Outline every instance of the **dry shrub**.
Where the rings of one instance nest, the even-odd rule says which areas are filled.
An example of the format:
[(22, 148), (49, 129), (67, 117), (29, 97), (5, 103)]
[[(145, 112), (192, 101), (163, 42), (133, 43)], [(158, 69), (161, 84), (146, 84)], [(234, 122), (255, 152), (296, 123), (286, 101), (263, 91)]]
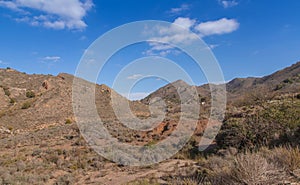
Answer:
[[(249, 185), (264, 184), (275, 184), (285, 179), (287, 174), (278, 169), (277, 166), (270, 162), (265, 158), (261, 155), (256, 153), (251, 153), (247, 153), (238, 155), (231, 160), (227, 159), (223, 162), (217, 160), (218, 164), (214, 166), (210, 163), (210, 170), (213, 172), (210, 175), (210, 179), (211, 183), (216, 185), (220, 184), (245, 184)], [(216, 158), (212, 161), (209, 163), (216, 162)], [(226, 163), (229, 164), (227, 169), (224, 165), (227, 164)], [(221, 160), (221, 158), (218, 159)]]
[(270, 154), (270, 158), (269, 159), (274, 163), (280, 167), (283, 168), (288, 171), (293, 171), (299, 169), (300, 169), (300, 152), (299, 147), (295, 147), (295, 148), (289, 146), (287, 147), (279, 147), (274, 149)]
[(202, 183), (204, 180), (204, 178), (198, 177), (192, 177), (188, 178), (178, 178), (171, 182), (170, 185), (197, 185), (202, 184)]
[(129, 183), (127, 184), (129, 185), (158, 185), (160, 184), (152, 180), (148, 179), (140, 179), (138, 180), (133, 181)]
[(247, 184), (272, 184), (276, 182), (278, 181), (276, 179), (274, 182), (274, 176), (277, 176), (281, 174), (279, 170), (271, 163), (268, 163), (268, 162), (265, 158), (258, 154), (248, 153), (247, 154), (243, 154), (236, 157), (234, 161), (234, 167), (231, 172), (229, 176), (233, 179), (232, 180), (238, 183)]

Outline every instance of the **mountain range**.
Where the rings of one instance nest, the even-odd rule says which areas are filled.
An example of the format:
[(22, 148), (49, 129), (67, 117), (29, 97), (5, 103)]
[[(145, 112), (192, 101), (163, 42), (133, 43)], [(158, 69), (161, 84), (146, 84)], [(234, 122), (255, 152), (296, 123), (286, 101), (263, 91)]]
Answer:
[[(26, 132), (51, 126), (65, 124), (65, 122), (75, 122), (72, 105), (72, 84), (74, 76), (68, 74), (62, 73), (56, 76), (48, 75), (38, 75), (36, 74), (30, 75), (11, 69), (0, 69), (0, 127), (6, 128), (11, 127), (14, 132)], [(274, 96), (286, 93), (296, 93), (300, 92), (300, 61), (291, 66), (264, 77), (259, 78), (255, 77), (243, 78), (237, 78), (232, 80), (226, 84), (228, 104), (244, 101), (248, 99)], [(192, 87), (180, 79), (159, 89), (140, 101), (128, 101), (134, 113), (139, 117), (149, 117), (150, 113), (147, 106), (154, 97), (159, 97), (167, 101), (170, 115), (181, 111), (179, 106), (180, 99), (175, 86), (181, 87), (185, 89)], [(101, 118), (105, 120), (115, 120), (116, 118), (111, 105), (110, 97), (112, 93), (116, 95), (124, 101), (124, 98), (106, 85), (96, 85), (95, 95), (97, 110)], [(199, 86), (195, 86), (199, 93), (199, 97), (200, 101), (209, 103), (210, 97), (209, 84)]]

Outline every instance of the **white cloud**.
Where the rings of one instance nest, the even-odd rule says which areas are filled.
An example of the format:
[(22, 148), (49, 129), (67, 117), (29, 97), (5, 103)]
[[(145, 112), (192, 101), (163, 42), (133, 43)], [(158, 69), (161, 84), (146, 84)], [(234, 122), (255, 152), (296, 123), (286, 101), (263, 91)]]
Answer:
[(123, 96), (130, 100), (140, 100), (148, 96), (150, 93), (144, 92), (136, 92), (134, 93), (128, 93), (130, 94), (124, 93), (122, 94)]
[(211, 21), (205, 22), (198, 24), (195, 28), (195, 30), (199, 32), (202, 36), (217, 35), (225, 34), (230, 33), (238, 29), (239, 28), (239, 24), (235, 19), (231, 19), (223, 18), (215, 21)]
[(10, 1), (5, 1), (1, 0), (0, 2), (0, 6), (3, 7), (9, 8), (9, 9), (23, 13), (25, 13), (25, 11), (19, 8), (14, 2)]
[(177, 25), (181, 26), (186, 29), (190, 29), (196, 22), (196, 20), (188, 18), (178, 17), (180, 18), (177, 18), (174, 22), (174, 24), (178, 24)]
[[(64, 28), (73, 29), (83, 29), (87, 26), (83, 19), (86, 15), (88, 11), (92, 8), (93, 4), (92, 0), (47, 0), (49, 1), (41, 0), (17, 0), (5, 1), (0, 1), (0, 6), (8, 8), (14, 11), (23, 12), (27, 12), (27, 17), (22, 17), (16, 18), (17, 21), (26, 22), (34, 26), (42, 26), (50, 28), (59, 29), (66, 29)], [(26, 11), (34, 10), (35, 14)]]
[(235, 6), (237, 6), (239, 3), (234, 0), (219, 0), (219, 3), (225, 8), (229, 8)]
[[(199, 23), (197, 23), (197, 20), (183, 17), (179, 17), (173, 21), (173, 25), (166, 27), (156, 27), (152, 31), (156, 33), (157, 36), (150, 39), (154, 42), (148, 42), (150, 49), (142, 53), (148, 55), (156, 55), (165, 56), (169, 54), (177, 54), (181, 52), (175, 49), (172, 45), (188, 45), (199, 37), (203, 37), (213, 35), (219, 35), (223, 34), (230, 33), (238, 29), (239, 23), (235, 19), (231, 19), (223, 18), (215, 21), (211, 21)], [(211, 45), (210, 48), (213, 49), (219, 45)], [(179, 29), (178, 26), (185, 28), (186, 29)], [(197, 33), (198, 36), (192, 33)]]
[(57, 56), (47, 56), (43, 58), (42, 57), (42, 61), (47, 62), (45, 61), (52, 62), (57, 62), (61, 60), (61, 57)]
[(52, 22), (50, 21), (46, 21), (42, 24), (46, 27), (56, 29), (64, 29), (65, 27), (65, 22), (63, 21), (56, 21)]
[(169, 12), (169, 13), (174, 14), (179, 14), (190, 9), (190, 5), (186, 4), (182, 4), (181, 6), (176, 8), (172, 8)]
[(131, 80), (135, 80), (140, 78), (144, 76), (140, 74), (133, 74), (135, 75), (128, 76), (127, 79)]
[[(196, 36), (189, 31), (195, 25), (196, 21), (196, 20), (188, 18), (181, 17), (177, 17), (179, 18), (175, 19), (172, 25), (168, 27), (156, 27), (153, 31), (157, 33), (154, 35), (158, 35), (157, 36), (150, 39), (156, 42), (149, 42), (149, 44), (151, 48), (145, 52), (144, 53), (144, 54), (149, 55), (156, 55), (165, 56), (171, 53), (174, 54), (178, 54), (179, 51), (174, 49), (173, 45), (188, 44), (197, 39), (197, 36)], [(178, 26), (182, 27), (181, 30)], [(168, 44), (163, 44), (166, 43)]]

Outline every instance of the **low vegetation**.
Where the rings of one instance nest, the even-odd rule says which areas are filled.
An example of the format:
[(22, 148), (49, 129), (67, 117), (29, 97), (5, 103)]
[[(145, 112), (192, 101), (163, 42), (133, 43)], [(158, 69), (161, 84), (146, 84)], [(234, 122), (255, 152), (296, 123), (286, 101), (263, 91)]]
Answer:
[(35, 93), (32, 91), (27, 91), (26, 93), (26, 97), (29, 98), (34, 98), (35, 97)]
[(240, 150), (250, 149), (251, 150), (265, 146), (272, 147), (287, 144), (291, 144), (294, 146), (299, 145), (300, 137), (300, 101), (290, 98), (282, 100), (275, 100), (272, 102), (266, 102), (259, 106), (254, 107), (248, 106), (242, 107), (240, 112), (228, 114), (220, 132), (216, 139), (218, 146), (223, 149), (230, 147), (234, 147)]
[(31, 102), (24, 102), (22, 105), (21, 109), (27, 109), (31, 107)]

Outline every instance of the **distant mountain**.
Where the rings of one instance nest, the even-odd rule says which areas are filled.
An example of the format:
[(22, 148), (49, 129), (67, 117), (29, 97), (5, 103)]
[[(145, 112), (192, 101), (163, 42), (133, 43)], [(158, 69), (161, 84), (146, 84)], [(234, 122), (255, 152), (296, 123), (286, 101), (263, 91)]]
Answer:
[(284, 69), (278, 71), (270, 75), (260, 78), (255, 78), (251, 77), (247, 78), (237, 78), (233, 80), (226, 84), (228, 99), (230, 101), (236, 101), (246, 97), (243, 96), (259, 95), (257, 96), (267, 96), (273, 94), (291, 93), (295, 93), (300, 92), (300, 61), (291, 66)]
[[(251, 77), (247, 78), (236, 78), (232, 80), (226, 84), (227, 96), (228, 102), (230, 103), (238, 101), (241, 101), (250, 96), (268, 96), (272, 94), (292, 93), (296, 93), (300, 92), (300, 62), (298, 62), (291, 66), (267, 76), (260, 78)], [(180, 84), (184, 88), (188, 88), (189, 85), (184, 82), (180, 80), (169, 84), (163, 87), (152, 93), (141, 101), (147, 104), (151, 98), (158, 97), (176, 102), (180, 102), (176, 89), (173, 87), (172, 89), (173, 84)], [(196, 87), (198, 91), (200, 99), (210, 100), (210, 90), (208, 84), (204, 84)]]

